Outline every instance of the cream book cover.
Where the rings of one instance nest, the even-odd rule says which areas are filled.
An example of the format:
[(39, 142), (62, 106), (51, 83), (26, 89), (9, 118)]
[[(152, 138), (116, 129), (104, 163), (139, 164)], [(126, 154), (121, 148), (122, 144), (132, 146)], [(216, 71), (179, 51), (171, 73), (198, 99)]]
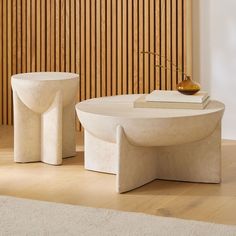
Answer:
[(208, 104), (210, 100), (210, 98), (209, 97), (202, 102), (203, 103), (189, 102), (160, 102), (156, 101), (152, 102), (150, 101), (146, 101), (145, 97), (148, 95), (143, 95), (134, 101), (134, 108), (157, 108), (176, 109), (204, 109)]
[(193, 95), (184, 95), (177, 91), (167, 90), (154, 90), (154, 91), (147, 95), (146, 95), (145, 99), (146, 101), (155, 102), (153, 101), (160, 102), (182, 102), (189, 103), (187, 102), (196, 103), (201, 103), (209, 97), (208, 93), (205, 91), (200, 91), (197, 93)]

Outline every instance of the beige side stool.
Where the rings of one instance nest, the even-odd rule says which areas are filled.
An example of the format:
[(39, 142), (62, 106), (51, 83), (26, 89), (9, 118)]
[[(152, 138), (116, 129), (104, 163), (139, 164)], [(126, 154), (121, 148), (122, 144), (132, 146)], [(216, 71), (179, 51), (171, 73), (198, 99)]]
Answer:
[(41, 161), (49, 164), (58, 165), (62, 164), (62, 158), (73, 156), (75, 155), (75, 111), (74, 107), (78, 84), (79, 75), (71, 73), (57, 72), (38, 72), (32, 73), (17, 74), (12, 76), (12, 83), (14, 107), (14, 158), (15, 162), (32, 162)]

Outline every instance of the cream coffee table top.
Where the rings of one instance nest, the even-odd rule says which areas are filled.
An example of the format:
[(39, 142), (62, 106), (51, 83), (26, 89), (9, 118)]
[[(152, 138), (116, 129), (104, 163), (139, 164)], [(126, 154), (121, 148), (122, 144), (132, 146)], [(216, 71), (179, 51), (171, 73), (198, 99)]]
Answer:
[(165, 146), (197, 141), (209, 135), (214, 131), (224, 112), (224, 104), (217, 101), (211, 101), (207, 107), (202, 110), (180, 109), (169, 109), (147, 108), (133, 108), (133, 102), (143, 94), (138, 94), (134, 95), (123, 95), (108, 97), (104, 97), (92, 99), (81, 102), (76, 105), (77, 114), (82, 124), (86, 130), (96, 137), (109, 142), (116, 143), (116, 127), (119, 125), (123, 127), (128, 140), (134, 145), (141, 146)]

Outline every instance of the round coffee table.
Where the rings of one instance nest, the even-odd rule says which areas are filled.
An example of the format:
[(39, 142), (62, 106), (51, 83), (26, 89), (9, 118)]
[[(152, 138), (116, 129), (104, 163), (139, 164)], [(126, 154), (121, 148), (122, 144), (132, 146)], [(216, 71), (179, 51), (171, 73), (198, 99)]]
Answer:
[(221, 120), (224, 110), (224, 104), (217, 101), (211, 101), (206, 108), (202, 110), (180, 109), (133, 108), (133, 102), (142, 95), (124, 95), (92, 99), (81, 102), (76, 105), (77, 114), (85, 130), (85, 168), (91, 170), (117, 174), (117, 184), (116, 188), (117, 192), (125, 192), (143, 185), (155, 179), (160, 179), (199, 182), (219, 183), (221, 176), (220, 166), (221, 154)]
[(71, 73), (57, 72), (37, 72), (33, 73), (16, 74), (12, 76), (12, 84), (14, 103), (14, 160), (17, 162), (30, 162), (41, 161), (49, 164), (58, 165), (62, 163), (62, 158), (76, 155), (75, 154), (75, 112), (74, 108), (76, 95), (78, 86), (78, 81), (79, 75)]

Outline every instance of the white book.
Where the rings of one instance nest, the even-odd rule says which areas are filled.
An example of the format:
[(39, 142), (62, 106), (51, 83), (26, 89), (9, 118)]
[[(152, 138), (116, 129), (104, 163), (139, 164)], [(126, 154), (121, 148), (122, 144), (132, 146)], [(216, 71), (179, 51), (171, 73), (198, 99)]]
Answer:
[(182, 102), (187, 103), (185, 102), (196, 103), (201, 103), (205, 101), (209, 96), (207, 92), (205, 91), (200, 91), (193, 95), (185, 95), (177, 91), (167, 90), (154, 90), (154, 91), (147, 95), (146, 94), (145, 100), (148, 102)]
[(146, 101), (145, 98), (146, 95), (143, 95), (134, 101), (134, 108), (155, 108), (178, 109), (205, 109), (205, 108), (208, 104), (210, 102), (210, 98), (205, 99), (204, 102), (200, 103), (192, 102), (166, 102), (160, 101), (162, 102), (154, 101), (155, 102)]

